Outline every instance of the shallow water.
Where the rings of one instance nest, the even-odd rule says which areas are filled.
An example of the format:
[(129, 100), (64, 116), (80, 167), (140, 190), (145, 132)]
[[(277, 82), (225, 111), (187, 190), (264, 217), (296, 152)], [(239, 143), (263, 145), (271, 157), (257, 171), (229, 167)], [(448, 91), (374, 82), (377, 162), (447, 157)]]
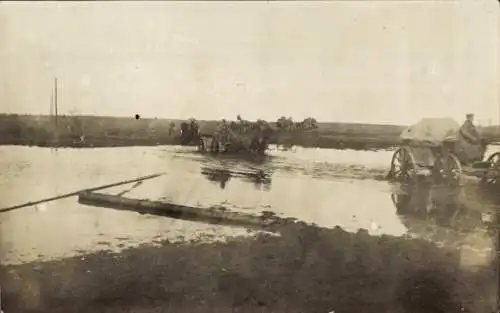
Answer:
[[(363, 228), (373, 235), (416, 236), (450, 245), (442, 235), (431, 236), (442, 226), (425, 223), (426, 227), (421, 227), (421, 219), (404, 217), (397, 213), (390, 194), (394, 187), (382, 179), (387, 171), (392, 152), (313, 149), (298, 148), (292, 151), (271, 150), (269, 157), (258, 162), (231, 158), (218, 159), (195, 153), (191, 147), (152, 147), (81, 149), (53, 149), (6, 146), (0, 148), (0, 208), (83, 189), (165, 171), (165, 176), (146, 181), (125, 193), (126, 197), (168, 200), (176, 203), (206, 207), (220, 205), (234, 210), (257, 214), (263, 211), (271, 211), (285, 217), (292, 217), (324, 227), (339, 226), (353, 233)], [(20, 209), (0, 215), (1, 254), (0, 261), (4, 264), (57, 258), (99, 250), (119, 250), (129, 246), (167, 239), (171, 241), (202, 240), (222, 240), (230, 236), (252, 235), (243, 228), (216, 226), (88, 206), (78, 204), (75, 196), (65, 199)], [(476, 218), (467, 233), (483, 239), (474, 241), (483, 248), (492, 245), (480, 219)], [(481, 209), (484, 205), (472, 196), (462, 193), (462, 202), (468, 201)], [(132, 184), (108, 189), (102, 192), (117, 194), (131, 189)], [(266, 179), (259, 179), (255, 173), (265, 173)]]

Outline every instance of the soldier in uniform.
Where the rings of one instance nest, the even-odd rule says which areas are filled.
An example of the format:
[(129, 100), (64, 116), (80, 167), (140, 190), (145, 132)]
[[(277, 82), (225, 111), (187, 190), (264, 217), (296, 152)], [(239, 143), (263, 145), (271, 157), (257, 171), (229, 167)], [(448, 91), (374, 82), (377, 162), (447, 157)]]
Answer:
[(196, 119), (192, 118), (190, 124), (190, 130), (193, 137), (194, 137), (198, 136), (199, 132), (199, 127), (197, 122)]
[(481, 161), (484, 154), (486, 148), (480, 135), (473, 122), (474, 120), (474, 115), (470, 113), (466, 115), (466, 119), (462, 126), (460, 127), (458, 135), (457, 148), (457, 154), (459, 154), (459, 159), (465, 164), (463, 165), (468, 165), (476, 161)]
[(224, 150), (226, 146), (229, 142), (229, 134), (230, 130), (229, 129), (229, 125), (225, 119), (222, 119), (222, 120), (218, 125), (216, 132), (216, 137), (218, 140), (221, 149)]

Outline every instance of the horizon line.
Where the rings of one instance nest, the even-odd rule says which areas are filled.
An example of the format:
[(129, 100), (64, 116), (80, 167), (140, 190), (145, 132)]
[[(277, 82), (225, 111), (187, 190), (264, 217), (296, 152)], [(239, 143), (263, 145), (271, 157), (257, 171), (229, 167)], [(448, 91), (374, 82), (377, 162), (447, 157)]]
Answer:
[[(353, 122), (339, 121), (321, 121), (317, 120), (317, 124), (339, 124), (362, 125), (392, 126), (406, 127), (412, 124), (402, 124), (394, 123), (394, 124), (370, 122), (359, 122), (351, 121)], [(135, 115), (133, 116), (122, 116), (104, 115), (82, 114), (59, 114), (59, 117), (76, 117), (99, 118), (129, 119), (136, 119)], [(50, 118), (52, 115), (42, 114), (20, 113), (0, 113), (0, 117), (5, 116), (21, 116), (42, 117), (46, 117)], [(156, 117), (140, 117), (141, 120), (157, 120), (180, 121), (185, 121), (190, 119), (194, 117), (178, 118)], [(195, 118), (199, 121), (210, 122), (216, 122), (221, 120), (224, 118), (216, 119), (201, 119)], [(483, 125), (478, 125), (476, 126), (486, 128), (489, 127), (500, 127), (500, 122), (499, 124)], [(271, 123), (276, 123), (276, 120), (270, 120), (262, 119)], [(233, 120), (225, 118), (231, 122)], [(298, 120), (293, 121), (302, 121), (303, 119)]]

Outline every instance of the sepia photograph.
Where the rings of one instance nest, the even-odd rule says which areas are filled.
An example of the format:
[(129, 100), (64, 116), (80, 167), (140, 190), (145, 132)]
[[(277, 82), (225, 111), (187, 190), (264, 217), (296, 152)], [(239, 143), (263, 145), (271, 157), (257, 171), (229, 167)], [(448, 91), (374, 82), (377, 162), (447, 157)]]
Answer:
[(0, 1), (0, 313), (161, 313), (464, 313), (500, 313), (500, 230), (500, 5), (496, 0), (350, 1)]

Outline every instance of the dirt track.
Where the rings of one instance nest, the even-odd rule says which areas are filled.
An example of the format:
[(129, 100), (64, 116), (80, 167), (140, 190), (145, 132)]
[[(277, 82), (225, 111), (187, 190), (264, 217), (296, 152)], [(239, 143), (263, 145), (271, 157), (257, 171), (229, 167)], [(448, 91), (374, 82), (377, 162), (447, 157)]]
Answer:
[(456, 252), (443, 250), (422, 241), (392, 238), (387, 236), (373, 237), (362, 231), (353, 235), (338, 228), (329, 230), (303, 224), (283, 223), (280, 227), (281, 237), (262, 235), (255, 239), (236, 239), (227, 243), (199, 244), (171, 244), (165, 241), (160, 248), (148, 247), (133, 248), (120, 254), (99, 253), (52, 262), (13, 266), (2, 269), (2, 290), (6, 312), (303, 312), (451, 312), (491, 312), (493, 300), (494, 271), (486, 268), (470, 273), (459, 267), (459, 256)]

